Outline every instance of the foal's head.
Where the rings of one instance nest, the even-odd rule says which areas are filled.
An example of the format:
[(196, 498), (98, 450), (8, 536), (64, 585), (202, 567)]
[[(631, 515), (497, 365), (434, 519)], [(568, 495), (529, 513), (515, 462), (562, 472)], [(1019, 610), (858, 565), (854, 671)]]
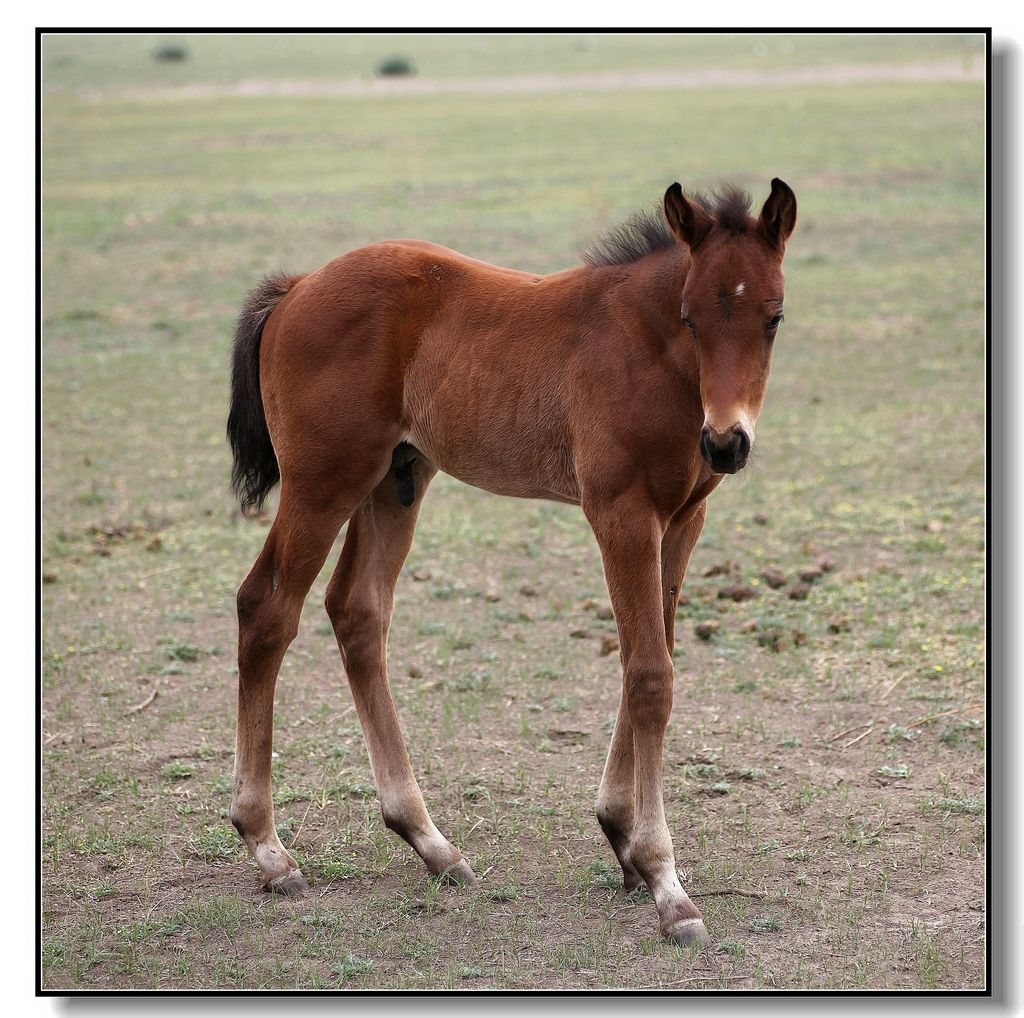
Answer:
[(782, 267), (785, 245), (796, 223), (796, 199), (791, 189), (777, 178), (757, 220), (750, 215), (750, 198), (736, 189), (727, 189), (713, 199), (685, 197), (678, 182), (666, 191), (664, 206), (666, 218), (673, 232), (690, 249), (691, 263), (682, 293), (681, 320), (695, 344), (700, 375), (700, 392), (705, 418), (700, 441), (701, 454), (716, 473), (735, 473), (745, 465), (754, 442), (754, 428), (764, 399), (775, 336), (783, 317), (783, 278)]

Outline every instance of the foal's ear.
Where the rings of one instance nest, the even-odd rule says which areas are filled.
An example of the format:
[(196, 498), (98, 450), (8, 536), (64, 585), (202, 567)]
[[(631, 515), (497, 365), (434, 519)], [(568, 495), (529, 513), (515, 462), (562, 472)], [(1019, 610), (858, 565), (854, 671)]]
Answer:
[(795, 195), (788, 185), (778, 178), (774, 178), (771, 183), (772, 190), (762, 209), (757, 225), (758, 229), (773, 247), (784, 247), (796, 224), (797, 206)]
[(680, 184), (676, 182), (671, 185), (666, 192), (664, 200), (664, 213), (669, 226), (676, 237), (693, 249), (697, 247), (712, 227), (712, 220), (700, 206), (688, 201), (684, 195)]

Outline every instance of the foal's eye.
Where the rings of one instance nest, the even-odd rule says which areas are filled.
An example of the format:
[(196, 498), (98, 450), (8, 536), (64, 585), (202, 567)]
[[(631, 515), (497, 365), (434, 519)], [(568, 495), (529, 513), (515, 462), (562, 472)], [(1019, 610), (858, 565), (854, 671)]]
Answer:
[(768, 332), (774, 332), (784, 320), (784, 315), (780, 312), (770, 319), (767, 325)]
[(695, 331), (695, 327), (692, 321), (685, 317), (681, 317), (681, 323), (692, 331), (696, 332)]

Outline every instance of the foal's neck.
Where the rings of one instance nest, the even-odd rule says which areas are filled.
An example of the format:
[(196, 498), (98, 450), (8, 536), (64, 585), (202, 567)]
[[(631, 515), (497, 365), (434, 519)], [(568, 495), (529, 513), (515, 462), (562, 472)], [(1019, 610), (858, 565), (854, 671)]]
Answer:
[(681, 295), (690, 263), (689, 251), (682, 243), (653, 252), (631, 264), (617, 268), (625, 276), (617, 290), (618, 298), (628, 305), (649, 332), (665, 343), (677, 342), (681, 331), (680, 316)]

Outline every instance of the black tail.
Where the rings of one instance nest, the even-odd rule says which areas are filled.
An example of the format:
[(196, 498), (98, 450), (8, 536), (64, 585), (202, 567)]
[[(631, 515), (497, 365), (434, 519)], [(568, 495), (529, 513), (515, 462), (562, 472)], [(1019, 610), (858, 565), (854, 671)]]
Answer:
[(278, 302), (301, 277), (277, 273), (267, 277), (249, 294), (239, 318), (233, 346), (230, 403), (227, 425), (227, 435), (233, 454), (232, 487), (240, 501), (243, 514), (249, 515), (260, 510), (267, 496), (280, 479), (279, 467), (267, 425), (261, 395), (259, 365), (260, 342), (264, 324)]

